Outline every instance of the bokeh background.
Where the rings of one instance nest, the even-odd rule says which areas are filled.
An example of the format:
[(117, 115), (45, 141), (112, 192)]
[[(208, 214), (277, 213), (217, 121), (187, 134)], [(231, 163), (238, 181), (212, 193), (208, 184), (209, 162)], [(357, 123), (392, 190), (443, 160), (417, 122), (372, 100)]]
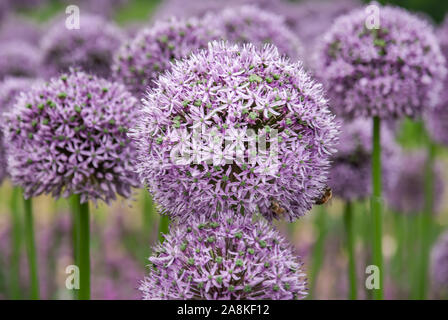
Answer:
[[(101, 203), (91, 207), (92, 217), (92, 299), (139, 299), (138, 282), (146, 273), (147, 258), (151, 251), (150, 246), (156, 243), (159, 218), (157, 214), (147, 217), (142, 216), (143, 207), (147, 204), (145, 191), (136, 190), (132, 200), (119, 199), (109, 207)], [(278, 227), (293, 243), (298, 254), (303, 258), (310, 285), (310, 299), (346, 299), (348, 290), (347, 267), (347, 253), (344, 245), (343, 202), (335, 196), (329, 203), (313, 209), (309, 214), (292, 224), (276, 223)], [(163, 13), (170, 0), (103, 0), (99, 1), (41, 0), (0, 0), (8, 7), (0, 25), (0, 46), (18, 35), (19, 24), (29, 24), (38, 37), (44, 33), (54, 18), (64, 14), (67, 4), (78, 4), (82, 12), (93, 12), (116, 22), (131, 37), (139, 28), (149, 25)], [(70, 210), (68, 199), (55, 200), (47, 195), (34, 199), (35, 224), (41, 294), (43, 299), (71, 299), (73, 294), (65, 288), (66, 266), (73, 263), (71, 247), (72, 238)], [(416, 298), (415, 271), (419, 263), (418, 236), (419, 216), (394, 211), (385, 203), (383, 242), (386, 271), (385, 280), (385, 298), (400, 299)], [(20, 244), (20, 254), (16, 256), (11, 255), (11, 239), (22, 236), (17, 232), (22, 226), (12, 227), (10, 207), (14, 194), (10, 182), (6, 179), (0, 187), (0, 299), (17, 299), (29, 297), (27, 264), (24, 243)], [(364, 288), (365, 270), (371, 252), (366, 244), (370, 241), (369, 226), (369, 202), (358, 201), (354, 205), (354, 216), (359, 297), (369, 299), (370, 292)], [(404, 120), (393, 124), (396, 140), (404, 150), (424, 150), (428, 139), (421, 121)], [(448, 2), (437, 0), (397, 0), (379, 2), (395, 4), (418, 13), (437, 27), (442, 21), (448, 11)], [(429, 241), (433, 244), (448, 226), (448, 187), (440, 195), (442, 202), (439, 212), (434, 217)], [(448, 163), (448, 149), (437, 147), (437, 158), (445, 169)], [(443, 298), (435, 284), (431, 283), (429, 298)], [(448, 182), (448, 170), (441, 170), (443, 181)], [(344, 6), (346, 1), (331, 0), (337, 5)], [(18, 270), (19, 279), (15, 279), (12, 270)], [(318, 24), (328, 25), (328, 21), (314, 21)], [(415, 197), (424, 189), (416, 187)], [(305, 1), (295, 1), (294, 5), (300, 6)], [(37, 44), (40, 39), (30, 39)], [(183, 5), (188, 7), (188, 0)], [(399, 195), (402, 190), (395, 190)], [(4, 35), (10, 33), (9, 38)]]

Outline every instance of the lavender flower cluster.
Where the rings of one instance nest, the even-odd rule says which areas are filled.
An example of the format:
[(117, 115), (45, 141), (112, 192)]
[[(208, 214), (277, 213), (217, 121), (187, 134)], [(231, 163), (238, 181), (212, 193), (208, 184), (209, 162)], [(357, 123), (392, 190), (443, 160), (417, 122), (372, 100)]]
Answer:
[[(431, 136), (435, 141), (444, 145), (448, 145), (448, 77), (446, 77), (443, 85), (443, 89), (441, 93), (440, 100), (437, 106), (432, 110), (428, 110), (426, 114), (426, 118), (427, 128)], [(438, 30), (437, 34), (443, 55), (448, 62), (448, 14), (441, 26)]]
[(286, 25), (283, 17), (261, 9), (255, 6), (245, 5), (247, 6), (232, 7), (219, 12), (218, 14), (209, 14), (204, 18), (207, 24), (211, 25), (215, 30), (220, 30), (226, 40), (237, 43), (251, 43), (258, 46), (262, 46), (266, 43), (272, 43), (277, 47), (280, 53), (288, 56), (294, 60), (303, 54), (303, 47), (299, 40), (291, 30)]
[(329, 84), (327, 88), (335, 113), (349, 117), (370, 117), (391, 118), (420, 115), (424, 107), (432, 108), (438, 103), (438, 96), (442, 88), (442, 82), (446, 74), (445, 61), (431, 26), (425, 21), (399, 8), (379, 5), (379, 29), (366, 27), (367, 14), (363, 7), (337, 19), (325, 36), (318, 53), (317, 71)]
[[(35, 80), (27, 78), (20, 78), (8, 77), (0, 83), (0, 115), (10, 110), (15, 101), (15, 100), (19, 93), (28, 89), (32, 86)], [(7, 168), (5, 148), (3, 144), (3, 134), (0, 130), (0, 184), (7, 175)]]
[(236, 215), (232, 212), (226, 212), (218, 219), (209, 220), (202, 216), (191, 219), (165, 236), (165, 242), (161, 245), (155, 247), (153, 255), (149, 258), (151, 270), (149, 276), (145, 278), (140, 287), (144, 299), (300, 299), (306, 296), (306, 281), (300, 260), (293, 254), (293, 250), (283, 237), (264, 220), (253, 221), (249, 215), (243, 216)]
[(6, 41), (1, 43), (0, 50), (0, 80), (4, 79), (6, 76), (23, 77), (36, 77), (39, 71), (41, 62), (41, 54), (38, 48), (24, 41), (16, 40), (18, 41)]
[[(371, 121), (364, 119), (358, 119), (351, 122), (346, 121), (342, 124), (337, 153), (332, 157), (332, 161), (328, 184), (332, 189), (334, 195), (348, 201), (364, 199), (370, 196), (371, 192), (371, 187), (372, 129)], [(388, 182), (391, 169), (390, 162), (394, 160), (398, 150), (398, 146), (394, 143), (393, 138), (390, 132), (384, 128), (381, 135), (382, 155), (382, 169), (385, 180), (384, 184), (388, 186)]]
[[(424, 210), (425, 194), (424, 190), (425, 180), (425, 165), (427, 157), (425, 152), (415, 151), (413, 152), (402, 152), (395, 155), (394, 159), (389, 162), (390, 170), (388, 177), (388, 183), (387, 187), (386, 200), (389, 206), (395, 211), (407, 214), (417, 214)], [(443, 164), (437, 161), (432, 168), (433, 182), (433, 195), (434, 213), (440, 210), (443, 198), (444, 189), (443, 172)]]
[(135, 94), (143, 94), (148, 87), (153, 87), (156, 79), (160, 73), (171, 68), (171, 63), (177, 59), (181, 59), (187, 56), (194, 51), (202, 48), (206, 48), (208, 42), (219, 38), (218, 33), (202, 21), (195, 18), (184, 20), (173, 18), (169, 20), (158, 21), (150, 28), (144, 28), (129, 42), (122, 46), (114, 58), (113, 70), (115, 78), (126, 84), (129, 89)]
[(131, 187), (139, 187), (131, 162), (134, 152), (126, 133), (135, 121), (137, 100), (121, 85), (74, 70), (46, 83), (37, 85), (20, 96), (11, 111), (6, 114), (3, 129), (8, 146), (8, 167), (13, 183), (22, 186), (26, 197), (36, 196), (43, 193), (51, 193), (55, 196), (75, 194), (81, 194), (81, 202), (100, 199), (108, 202), (116, 197), (116, 193), (125, 197), (130, 197)]
[(439, 239), (434, 246), (431, 253), (431, 279), (438, 291), (443, 294), (448, 294), (448, 233), (446, 232), (440, 236)]
[[(213, 216), (217, 211), (244, 211), (249, 214), (260, 213), (267, 219), (280, 218), (270, 209), (274, 200), (286, 210), (285, 218), (290, 221), (303, 215), (310, 209), (325, 187), (330, 156), (335, 152), (334, 147), (337, 141), (338, 128), (323, 96), (321, 86), (313, 81), (299, 64), (280, 56), (276, 48), (269, 45), (259, 49), (250, 44), (241, 47), (223, 42), (212, 42), (207, 49), (192, 55), (189, 59), (177, 62), (170, 72), (160, 76), (156, 87), (148, 92), (144, 100), (141, 115), (131, 133), (137, 147), (137, 169), (143, 182), (153, 194), (156, 201), (172, 216), (184, 221), (195, 215)], [(250, 137), (252, 133), (272, 146), (278, 146), (277, 150), (261, 150), (257, 155), (249, 154), (246, 144), (254, 142)], [(224, 150), (222, 140), (214, 140), (203, 145), (191, 141), (197, 131), (205, 133), (206, 139), (224, 136), (232, 141)], [(173, 152), (190, 152), (190, 157), (179, 162), (173, 160)]]
[(82, 14), (80, 17), (80, 29), (71, 29), (65, 28), (65, 19), (58, 19), (52, 26), (41, 40), (41, 44), (43, 55), (43, 63), (46, 75), (53, 76), (61, 72), (66, 72), (71, 66), (80, 67), (85, 71), (103, 77), (109, 77), (111, 72), (110, 67), (113, 57), (113, 52), (118, 49), (125, 37), (124, 33), (115, 25), (109, 22), (100, 16), (87, 14)]

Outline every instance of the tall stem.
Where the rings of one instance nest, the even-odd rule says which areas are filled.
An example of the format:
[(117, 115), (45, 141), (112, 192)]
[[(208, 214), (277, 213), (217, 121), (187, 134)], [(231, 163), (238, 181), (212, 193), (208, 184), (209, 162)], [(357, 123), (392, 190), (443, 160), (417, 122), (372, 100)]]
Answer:
[(35, 241), (33, 220), (32, 203), (31, 197), (28, 199), (24, 199), (24, 214), (25, 242), (26, 242), (28, 261), (29, 266), (30, 284), (30, 298), (33, 300), (39, 300), (39, 288), (38, 271), (36, 254)]
[(382, 198), (381, 155), (380, 130), (381, 126), (379, 117), (373, 117), (373, 132), (372, 139), (373, 137), (372, 166), (372, 187), (371, 208), (372, 216), (373, 238), (373, 264), (379, 268), (379, 289), (374, 289), (373, 296), (375, 300), (383, 300), (383, 267), (382, 244)]
[[(79, 250), (78, 246), (80, 237), (80, 230), (79, 226), (80, 212), (80, 195), (74, 194), (69, 199), (71, 211), (72, 227), (71, 231), (72, 233), (72, 246), (73, 250), (72, 251), (74, 264), (79, 267)], [(77, 290), (73, 290), (73, 296), (75, 300), (78, 294)]]
[(348, 200), (345, 207), (344, 218), (344, 223), (346, 231), (346, 242), (348, 257), (348, 268), (349, 290), (349, 296), (348, 294), (349, 299), (354, 300), (357, 298), (356, 268), (355, 261), (355, 237), (353, 219), (353, 212), (352, 203)]
[(168, 233), (169, 227), (169, 217), (166, 215), (161, 215), (160, 217), (159, 224), (159, 228), (158, 232), (159, 236), (159, 240), (162, 244), (164, 240), (164, 239), (163, 235)]
[(144, 234), (148, 236), (151, 234), (152, 229), (155, 215), (156, 211), (154, 203), (152, 199), (151, 194), (145, 190), (143, 192), (143, 216)]
[(313, 249), (312, 256), (311, 274), (310, 275), (311, 281), (309, 293), (309, 299), (312, 299), (315, 288), (317, 281), (318, 275), (321, 268), (323, 262), (325, 241), (326, 236), (327, 232), (326, 211), (324, 206), (320, 206), (315, 219), (315, 227), (318, 232), (318, 236)]
[(422, 213), (420, 229), (421, 235), (421, 249), (420, 260), (421, 262), (419, 275), (418, 298), (421, 299), (426, 299), (428, 290), (428, 268), (429, 254), (431, 242), (432, 217), (434, 209), (434, 175), (433, 168), (435, 156), (435, 145), (429, 140), (428, 145), (427, 159), (425, 165), (424, 194), (424, 209)]
[(10, 201), (10, 206), (12, 217), (12, 225), (11, 242), (12, 246), (11, 251), (11, 275), (10, 279), (11, 287), (11, 297), (14, 299), (20, 299), (20, 277), (19, 273), (20, 265), (20, 259), (21, 237), (21, 220), (19, 207), (19, 201), (21, 193), (20, 189), (16, 187), (12, 188), (12, 193)]
[(79, 241), (77, 246), (78, 250), (77, 258), (79, 262), (80, 278), (80, 286), (78, 296), (79, 300), (90, 300), (90, 236), (89, 209), (88, 202), (80, 204), (78, 225), (79, 229), (79, 236), (78, 241)]

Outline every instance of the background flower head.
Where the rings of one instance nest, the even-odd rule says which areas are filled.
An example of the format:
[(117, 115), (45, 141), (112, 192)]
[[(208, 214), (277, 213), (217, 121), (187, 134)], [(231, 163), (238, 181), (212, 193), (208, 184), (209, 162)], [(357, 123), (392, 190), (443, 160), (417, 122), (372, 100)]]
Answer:
[(40, 71), (41, 59), (41, 53), (38, 48), (24, 41), (16, 40), (18, 41), (7, 41), (0, 43), (0, 80), (1, 80), (8, 76), (17, 77), (36, 77)]
[(161, 75), (155, 88), (149, 91), (145, 97), (139, 119), (131, 133), (138, 150), (137, 169), (143, 182), (154, 195), (156, 202), (173, 217), (188, 219), (193, 215), (202, 214), (208, 216), (230, 208), (238, 212), (242, 210), (250, 214), (259, 212), (268, 219), (281, 217), (271, 210), (273, 202), (280, 204), (286, 220), (293, 220), (306, 213), (321, 194), (326, 182), (330, 156), (335, 152), (334, 147), (337, 141), (338, 126), (329, 110), (320, 85), (312, 80), (299, 63), (294, 63), (279, 54), (276, 48), (270, 45), (259, 48), (250, 44), (241, 46), (220, 42), (212, 42), (208, 48), (183, 61), (178, 61), (169, 73)]
[[(366, 119), (358, 119), (351, 122), (347, 121), (341, 125), (341, 133), (339, 138), (338, 151), (332, 158), (331, 166), (328, 185), (332, 188), (333, 195), (348, 201), (364, 199), (370, 196), (371, 192), (371, 169), (372, 147), (372, 123)], [(385, 127), (381, 133), (382, 153), (382, 164), (384, 175), (384, 180), (387, 180), (389, 175), (389, 163), (394, 157), (398, 150), (398, 146), (394, 142), (392, 135)]]
[(176, 59), (180, 59), (186, 57), (196, 50), (206, 47), (208, 42), (214, 39), (218, 39), (218, 33), (212, 28), (196, 18), (184, 19), (172, 18), (168, 20), (157, 21), (152, 27), (143, 29), (129, 42), (123, 45), (115, 56), (113, 68), (115, 78), (120, 80), (124, 83), (136, 94), (144, 94), (147, 88), (154, 86), (154, 81), (160, 73), (171, 68), (171, 63)]
[(52, 79), (47, 83), (37, 85), (20, 96), (11, 111), (7, 114), (3, 126), (5, 141), (8, 141), (8, 170), (14, 183), (24, 188), (25, 197), (29, 197), (51, 192), (54, 196), (80, 194), (82, 202), (100, 199), (108, 202), (116, 198), (116, 193), (125, 197), (130, 197), (131, 187), (139, 186), (131, 164), (134, 150), (125, 132), (135, 121), (137, 100), (121, 85), (77, 71), (72, 70), (67, 74)]
[(273, 299), (277, 300), (300, 299), (306, 296), (306, 281), (299, 258), (294, 255), (292, 248), (281, 235), (264, 220), (254, 221), (248, 216), (235, 216), (233, 212), (228, 212), (219, 219), (208, 220), (201, 216), (194, 218), (176, 228), (172, 228), (169, 234), (165, 236), (165, 242), (155, 247), (153, 255), (149, 258), (151, 271), (142, 282), (140, 288), (144, 299), (205, 299), (210, 300), (233, 299)]
[[(386, 187), (387, 191), (385, 197), (388, 204), (393, 210), (398, 212), (415, 214), (424, 211), (424, 205), (425, 162), (427, 157), (425, 153), (420, 151), (404, 152), (396, 154), (394, 159), (390, 162), (391, 169), (387, 179), (388, 183)], [(440, 210), (443, 198), (444, 189), (443, 172), (443, 164), (437, 160), (432, 168), (433, 180), (434, 213)]]
[(209, 14), (204, 19), (217, 30), (221, 30), (224, 38), (229, 41), (239, 43), (251, 43), (258, 46), (262, 46), (266, 43), (272, 43), (277, 47), (280, 53), (288, 56), (292, 59), (296, 59), (303, 54), (303, 49), (299, 39), (295, 35), (286, 25), (283, 17), (257, 7), (253, 5), (240, 6), (228, 8), (216, 14)]
[(110, 70), (114, 51), (117, 50), (125, 38), (125, 34), (114, 24), (106, 20), (100, 16), (88, 14), (80, 14), (80, 29), (68, 29), (65, 25), (65, 19), (58, 19), (50, 28), (41, 41), (41, 45), (43, 53), (43, 62), (46, 73), (52, 76), (56, 75), (61, 72), (66, 72), (72, 66), (81, 68), (85, 71), (99, 76), (106, 77), (110, 76)]
[(329, 97), (336, 113), (348, 117), (364, 117), (397, 118), (405, 116), (419, 116), (424, 108), (432, 108), (437, 103), (443, 80), (446, 74), (445, 61), (431, 26), (425, 21), (403, 9), (376, 4), (379, 9), (379, 29), (365, 27), (369, 15), (363, 7), (337, 19), (329, 31), (325, 35), (318, 51), (317, 73), (326, 81)]

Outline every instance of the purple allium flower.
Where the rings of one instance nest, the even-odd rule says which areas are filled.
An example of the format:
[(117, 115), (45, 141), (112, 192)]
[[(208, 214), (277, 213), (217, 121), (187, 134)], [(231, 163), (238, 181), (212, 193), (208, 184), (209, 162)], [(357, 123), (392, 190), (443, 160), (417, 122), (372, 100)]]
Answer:
[(49, 83), (37, 85), (19, 97), (12, 111), (6, 114), (6, 120), (3, 126), (4, 135), (9, 147), (7, 151), (8, 161), (8, 169), (14, 183), (24, 187), (25, 196), (29, 197), (51, 192), (56, 197), (80, 193), (82, 202), (100, 199), (108, 202), (116, 198), (116, 193), (125, 197), (130, 197), (131, 187), (139, 187), (131, 162), (134, 157), (134, 149), (126, 135), (126, 131), (135, 121), (137, 100), (122, 85), (76, 71), (72, 69), (69, 74), (51, 79)]
[(123, 45), (115, 56), (113, 68), (114, 74), (116, 78), (124, 82), (130, 90), (137, 94), (143, 94), (149, 85), (151, 88), (154, 84), (153, 82), (160, 72), (171, 69), (171, 62), (175, 59), (180, 59), (187, 56), (192, 52), (202, 48), (206, 48), (208, 42), (214, 39), (218, 39), (218, 34), (209, 26), (197, 19), (193, 18), (186, 20), (180, 20), (175, 17), (166, 21), (157, 21), (153, 27), (141, 30), (132, 41)]
[[(435, 108), (431, 110), (427, 110), (425, 116), (427, 124), (426, 127), (429, 133), (434, 140), (439, 143), (446, 145), (448, 145), (448, 77), (446, 77), (444, 83), (444, 88), (441, 93), (439, 104)], [(442, 51), (444, 55), (445, 59), (448, 59), (448, 15), (447, 15), (442, 25), (438, 30), (437, 34)]]
[[(303, 69), (300, 62), (293, 63), (287, 58), (280, 55), (274, 46), (269, 45), (259, 48), (250, 44), (242, 46), (215, 41), (209, 44), (208, 50), (202, 50), (188, 59), (176, 62), (171, 71), (160, 76), (157, 87), (148, 91), (137, 123), (131, 134), (136, 143), (138, 151), (137, 168), (141, 178), (154, 195), (156, 201), (173, 217), (187, 220), (193, 215), (201, 214), (208, 217), (219, 211), (230, 209), (237, 211), (243, 210), (250, 214), (259, 212), (269, 220), (277, 216), (271, 209), (272, 202), (276, 200), (285, 210), (285, 218), (290, 221), (303, 215), (310, 209), (316, 198), (320, 196), (325, 184), (329, 167), (329, 158), (335, 152), (334, 147), (337, 141), (338, 127), (323, 95), (320, 84), (313, 81)], [(258, 151), (254, 147), (258, 139)]]
[(329, 29), (336, 19), (338, 17), (349, 12), (354, 9), (361, 6), (361, 2), (357, 0), (307, 0), (296, 3), (283, 3), (282, 6), (278, 6), (277, 13), (283, 15), (285, 18), (287, 23), (294, 32), (296, 32), (307, 48), (313, 48), (317, 40), (321, 38), (324, 33)]
[(0, 43), (0, 80), (4, 79), (6, 76), (27, 77), (35, 77), (39, 71), (41, 59), (40, 51), (32, 45), (22, 41), (8, 41)]
[[(393, 210), (403, 213), (410, 214), (415, 214), (424, 211), (424, 194), (425, 172), (426, 152), (415, 151), (413, 153), (405, 152), (395, 155), (396, 159), (390, 162), (391, 170), (389, 171), (388, 182), (386, 187), (385, 197), (388, 204)], [(443, 167), (442, 163), (436, 161), (433, 167), (434, 182), (433, 180), (434, 212), (440, 211), (443, 198), (444, 187), (443, 176)]]
[(237, 216), (232, 212), (227, 212), (218, 219), (207, 220), (204, 216), (195, 217), (177, 228), (171, 228), (169, 234), (165, 236), (165, 242), (155, 247), (153, 255), (149, 258), (151, 269), (149, 276), (142, 281), (140, 288), (144, 299), (204, 299), (208, 300), (229, 299), (273, 299), (277, 300), (300, 299), (306, 296), (306, 281), (299, 258), (294, 255), (292, 246), (265, 220), (253, 221), (250, 216)]
[(445, 61), (431, 26), (425, 21), (400, 8), (378, 5), (379, 10), (380, 29), (368, 29), (365, 24), (370, 15), (364, 8), (355, 10), (348, 14), (337, 19), (325, 36), (318, 53), (317, 73), (328, 83), (328, 93), (336, 113), (349, 117), (367, 117), (378, 116), (385, 119), (420, 115), (423, 109), (434, 107), (437, 102), (439, 93), (442, 88), (442, 81), (446, 75)]
[[(372, 122), (364, 119), (359, 119), (352, 122), (345, 122), (341, 127), (341, 133), (339, 138), (338, 151), (333, 157), (332, 160), (328, 184), (332, 189), (334, 195), (348, 201), (368, 198), (371, 194), (371, 168), (372, 146)], [(385, 180), (387, 180), (389, 173), (388, 163), (393, 159), (397, 151), (397, 147), (393, 140), (392, 134), (384, 127), (381, 134), (382, 154), (383, 175)]]
[(114, 24), (107, 21), (100, 16), (85, 14), (80, 14), (80, 29), (68, 29), (65, 25), (65, 19), (58, 19), (42, 39), (41, 44), (43, 52), (43, 62), (47, 72), (51, 77), (61, 72), (66, 72), (71, 66), (80, 67), (85, 71), (102, 77), (106, 77), (110, 76), (110, 67), (113, 57), (113, 52), (118, 49), (125, 38), (125, 34)]
[(228, 0), (224, 1), (220, 0), (164, 0), (159, 6), (152, 16), (152, 20), (159, 20), (173, 17), (186, 18), (195, 16), (197, 17), (201, 17), (210, 12), (218, 12), (226, 8), (237, 6), (244, 4), (253, 4), (258, 6), (261, 8), (267, 8), (271, 9), (273, 5), (277, 5), (284, 0)]
[(448, 294), (448, 232), (446, 232), (441, 235), (436, 243), (433, 248), (431, 254), (431, 279), (435, 287), (439, 292), (443, 293)]
[(280, 16), (261, 9), (255, 6), (246, 5), (232, 8), (228, 8), (217, 14), (209, 14), (204, 19), (216, 29), (221, 30), (226, 40), (239, 43), (251, 43), (255, 45), (261, 46), (266, 43), (271, 43), (277, 46), (280, 53), (289, 56), (292, 60), (301, 55), (303, 49), (299, 40), (288, 28), (285, 24), (284, 19)]
[[(6, 111), (10, 110), (11, 107), (20, 92), (24, 91), (30, 88), (35, 81), (34, 79), (24, 78), (7, 78), (0, 83), (0, 114), (2, 114)], [(5, 153), (5, 149), (3, 143), (3, 135), (0, 130), (0, 184), (5, 177), (7, 173), (7, 167)]]
[(37, 46), (41, 37), (42, 33), (41, 27), (37, 24), (30, 20), (24, 18), (20, 16), (13, 15), (9, 15), (0, 25), (0, 40), (2, 43), (8, 41), (16, 41), (20, 40), (28, 43)]

